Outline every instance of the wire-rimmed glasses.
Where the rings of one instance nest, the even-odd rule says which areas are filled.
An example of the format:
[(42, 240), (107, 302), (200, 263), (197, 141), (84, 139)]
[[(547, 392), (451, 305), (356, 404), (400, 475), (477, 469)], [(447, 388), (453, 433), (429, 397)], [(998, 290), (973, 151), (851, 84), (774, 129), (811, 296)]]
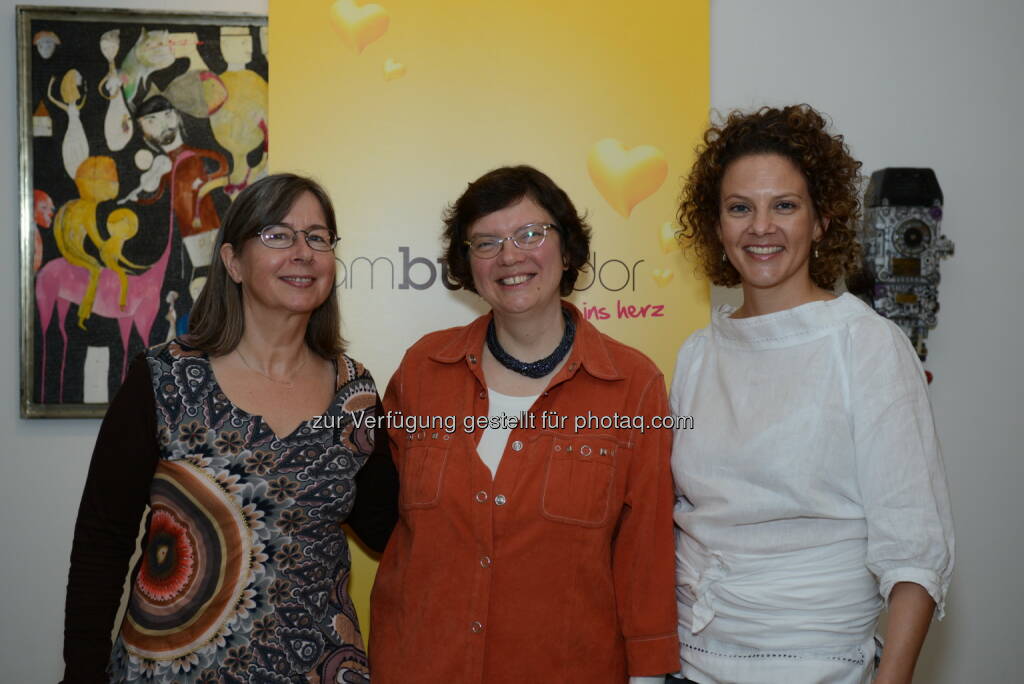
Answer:
[(533, 250), (538, 248), (543, 244), (548, 230), (558, 228), (555, 224), (530, 223), (520, 227), (510, 235), (503, 238), (487, 235), (480, 235), (464, 241), (473, 255), (479, 258), (486, 259), (493, 258), (498, 255), (506, 241), (510, 241), (518, 248), (524, 250)]
[(275, 249), (287, 249), (293, 245), (299, 233), (302, 233), (307, 245), (315, 251), (327, 252), (332, 251), (339, 238), (325, 227), (315, 226), (305, 230), (297, 229), (281, 224), (272, 224), (261, 229), (259, 235), (261, 242), (268, 247)]

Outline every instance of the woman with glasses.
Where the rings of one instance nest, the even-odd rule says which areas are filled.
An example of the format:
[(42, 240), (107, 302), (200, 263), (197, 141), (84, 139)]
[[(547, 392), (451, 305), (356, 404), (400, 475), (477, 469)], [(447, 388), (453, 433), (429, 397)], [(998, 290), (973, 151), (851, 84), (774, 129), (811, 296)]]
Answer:
[[(908, 684), (935, 608), (940, 616), (952, 573), (954, 544), (948, 492), (922, 368), (906, 334), (851, 294), (833, 294), (837, 280), (858, 267), (859, 168), (841, 136), (829, 131), (824, 117), (806, 104), (733, 113), (708, 130), (684, 189), (678, 217), (706, 275), (716, 285), (742, 287), (742, 306), (716, 309), (709, 328), (694, 333), (681, 347), (672, 387), (673, 412), (692, 416), (700, 429), (677, 433), (671, 462), (677, 485), (678, 599), (683, 677), (699, 684), (868, 684)], [(888, 608), (885, 646), (876, 672), (875, 630), (883, 606)]]
[[(76, 524), (66, 609), (64, 682), (135, 681), (182, 682), (280, 681), (367, 681), (368, 664), (352, 603), (348, 596), (349, 551), (341, 523), (346, 521), (371, 548), (382, 550), (396, 519), (397, 483), (385, 433), (375, 434), (366, 419), (379, 413), (375, 383), (365, 368), (345, 355), (334, 284), (337, 232), (333, 208), (324, 190), (312, 180), (282, 173), (255, 182), (235, 199), (226, 215), (207, 284), (192, 309), (189, 336), (150, 349), (133, 364), (100, 429)], [(142, 554), (133, 571), (127, 610), (111, 653), (110, 636), (142, 515), (148, 505)]]
[(372, 598), (372, 666), (377, 684), (568, 682), (624, 684), (630, 676), (660, 675), (677, 670), (669, 461), (670, 431), (645, 428), (651, 417), (668, 415), (664, 377), (646, 356), (598, 332), (564, 297), (570, 294), (589, 253), (589, 228), (564, 191), (537, 169), (520, 165), (493, 170), (472, 183), (445, 214), (445, 256), (450, 284), (478, 293), (492, 310), (467, 326), (430, 333), (408, 350), (385, 394), (392, 448), (400, 478), (400, 520), (379, 567)]

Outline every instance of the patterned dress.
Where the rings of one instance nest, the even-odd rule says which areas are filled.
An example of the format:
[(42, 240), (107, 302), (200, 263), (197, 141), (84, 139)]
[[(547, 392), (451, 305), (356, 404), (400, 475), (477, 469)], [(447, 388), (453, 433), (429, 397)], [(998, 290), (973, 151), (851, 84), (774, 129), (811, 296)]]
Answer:
[[(347, 539), (340, 525), (352, 511), (356, 496), (355, 476), (373, 451), (375, 436), (360, 420), (375, 413), (378, 400), (373, 380), (361, 365), (342, 355), (337, 361), (337, 392), (326, 413), (279, 439), (262, 419), (234, 407), (219, 387), (206, 354), (176, 341), (151, 349), (146, 355), (154, 394), (158, 456), (149, 489), (149, 515), (142, 556), (135, 569), (128, 606), (109, 664), (110, 681), (205, 682), (369, 682), (369, 668), (354, 608), (346, 590), (350, 561)], [(86, 514), (89, 484), (78, 523)], [(75, 583), (74, 559), (69, 591)]]

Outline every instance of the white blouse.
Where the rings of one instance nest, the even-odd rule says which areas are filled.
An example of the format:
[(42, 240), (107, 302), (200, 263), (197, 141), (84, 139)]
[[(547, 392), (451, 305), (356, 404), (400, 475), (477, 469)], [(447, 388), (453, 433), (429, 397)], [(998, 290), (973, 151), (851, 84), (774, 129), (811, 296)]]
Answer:
[(731, 319), (728, 306), (714, 311), (711, 326), (692, 335), (680, 350), (671, 393), (674, 414), (694, 416), (693, 429), (676, 431), (671, 462), (676, 485), (677, 585), (684, 675), (698, 682), (863, 684), (872, 680), (876, 621), (894, 583), (907, 581), (921, 584), (935, 600), (941, 617), (953, 563), (953, 529), (946, 481), (921, 365), (904, 333), (851, 294), (749, 319)]

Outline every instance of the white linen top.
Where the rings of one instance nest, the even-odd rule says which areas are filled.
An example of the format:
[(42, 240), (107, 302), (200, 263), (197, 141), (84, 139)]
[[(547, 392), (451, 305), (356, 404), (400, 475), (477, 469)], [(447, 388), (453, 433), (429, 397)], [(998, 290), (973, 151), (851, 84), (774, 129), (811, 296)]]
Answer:
[(904, 333), (851, 294), (755, 318), (731, 319), (732, 308), (722, 307), (713, 312), (711, 327), (694, 333), (680, 349), (670, 397), (674, 414), (694, 416), (694, 429), (675, 432), (671, 466), (676, 484), (677, 586), (684, 675), (698, 682), (864, 684), (872, 679), (876, 620), (893, 585), (904, 580), (921, 584), (935, 600), (941, 617), (953, 563), (954, 541), (947, 486), (921, 365)]

